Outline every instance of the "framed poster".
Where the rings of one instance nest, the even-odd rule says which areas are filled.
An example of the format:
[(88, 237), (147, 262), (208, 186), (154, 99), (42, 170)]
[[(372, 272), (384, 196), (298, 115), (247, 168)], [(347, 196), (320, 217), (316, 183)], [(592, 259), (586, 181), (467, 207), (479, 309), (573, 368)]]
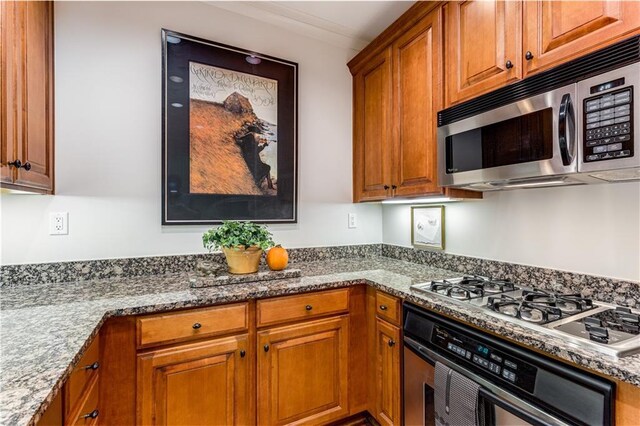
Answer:
[(215, 224), (227, 220), (249, 220), (262, 223), (296, 223), (297, 216), (297, 64), (292, 62), (162, 29), (163, 60), (163, 93), (162, 224)]
[(412, 245), (417, 248), (423, 248), (440, 250), (444, 250), (445, 246), (445, 207), (441, 205), (439, 206), (417, 206), (411, 208), (411, 235)]

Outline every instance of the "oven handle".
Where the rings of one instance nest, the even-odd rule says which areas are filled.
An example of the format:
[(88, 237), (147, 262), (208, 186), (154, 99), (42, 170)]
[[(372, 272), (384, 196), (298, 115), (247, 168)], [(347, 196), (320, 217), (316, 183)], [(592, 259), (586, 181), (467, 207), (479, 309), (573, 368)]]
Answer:
[(562, 97), (559, 109), (558, 136), (559, 144), (563, 165), (568, 166), (573, 162), (575, 155), (575, 137), (576, 133), (574, 109), (571, 99), (571, 95), (567, 93)]
[(437, 362), (443, 364), (475, 382), (480, 385), (480, 396), (494, 404), (516, 415), (534, 425), (544, 426), (557, 425), (568, 426), (569, 424), (559, 419), (520, 399), (485, 379), (462, 367), (406, 336), (405, 335), (404, 340), (405, 346), (411, 349), (419, 356), (427, 362), (433, 365)]

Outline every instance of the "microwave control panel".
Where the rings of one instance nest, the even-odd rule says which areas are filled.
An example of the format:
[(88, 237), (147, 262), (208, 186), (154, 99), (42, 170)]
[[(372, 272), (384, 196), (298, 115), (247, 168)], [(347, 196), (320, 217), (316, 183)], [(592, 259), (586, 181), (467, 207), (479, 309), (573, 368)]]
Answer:
[(586, 163), (634, 156), (633, 101), (633, 86), (627, 86), (615, 91), (586, 98), (583, 107), (584, 115), (583, 119), (584, 127), (583, 139), (584, 149), (584, 156), (583, 161)]

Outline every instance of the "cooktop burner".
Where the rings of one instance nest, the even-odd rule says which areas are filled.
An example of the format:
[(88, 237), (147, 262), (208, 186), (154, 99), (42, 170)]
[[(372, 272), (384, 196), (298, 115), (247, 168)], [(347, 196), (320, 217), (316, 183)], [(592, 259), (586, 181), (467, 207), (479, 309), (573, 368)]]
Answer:
[(566, 294), (531, 288), (520, 288), (508, 279), (495, 279), (474, 275), (428, 282), (411, 285), (411, 289), (427, 294), (434, 294), (488, 311), (494, 316), (510, 318), (521, 325), (547, 332), (581, 347), (588, 347), (609, 355), (620, 357), (640, 352), (640, 312), (602, 302), (595, 302), (576, 293)]
[(622, 307), (617, 307), (614, 309), (610, 309), (592, 314), (586, 317), (560, 325), (555, 329), (563, 331), (572, 335), (589, 339), (604, 344), (614, 344), (628, 340), (640, 335), (640, 314), (634, 313), (628, 308)]
[(491, 278), (474, 275), (464, 277), (446, 280), (433, 281), (429, 284), (423, 286), (418, 290), (427, 290), (459, 300), (465, 300), (481, 298), (487, 295), (507, 292), (516, 290), (517, 288), (511, 281), (500, 279), (491, 279)]
[(523, 289), (520, 296), (513, 296), (505, 294), (488, 298), (487, 307), (491, 310), (536, 324), (545, 324), (593, 308), (593, 304), (591, 300), (583, 297), (579, 294), (563, 294), (534, 289), (529, 290)]

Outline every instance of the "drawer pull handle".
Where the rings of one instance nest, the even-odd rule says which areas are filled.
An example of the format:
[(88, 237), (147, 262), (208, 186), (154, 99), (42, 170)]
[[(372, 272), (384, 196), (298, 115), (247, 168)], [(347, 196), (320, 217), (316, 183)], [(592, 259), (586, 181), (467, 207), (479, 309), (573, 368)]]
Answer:
[(527, 51), (525, 54), (525, 59), (528, 61), (532, 60), (534, 56), (531, 51)]
[(82, 416), (80, 417), (85, 419), (90, 418), (94, 419), (98, 417), (99, 413), (100, 412), (96, 409), (89, 413)]
[(310, 305), (306, 305), (305, 308), (307, 311), (310, 311), (314, 308)]
[(510, 69), (513, 68), (513, 63), (509, 60), (507, 60), (505, 65), (506, 69)]
[(84, 367), (85, 370), (96, 370), (98, 369), (100, 365), (98, 361), (97, 361), (93, 363)]
[(243, 358), (245, 357), (246, 353), (246, 351), (245, 350), (241, 350), (240, 353), (240, 357)]
[(264, 348), (263, 346), (265, 352), (268, 352), (269, 350), (269, 346), (267, 343), (265, 346), (264, 344)]
[(392, 347), (396, 344), (395, 340), (391, 339), (388, 342), (388, 346), (391, 347)]
[(194, 323), (192, 327), (194, 328), (192, 329), (199, 329), (201, 328), (201, 324), (196, 322), (197, 323)]
[(380, 310), (385, 311), (388, 309), (386, 305), (380, 305)]

